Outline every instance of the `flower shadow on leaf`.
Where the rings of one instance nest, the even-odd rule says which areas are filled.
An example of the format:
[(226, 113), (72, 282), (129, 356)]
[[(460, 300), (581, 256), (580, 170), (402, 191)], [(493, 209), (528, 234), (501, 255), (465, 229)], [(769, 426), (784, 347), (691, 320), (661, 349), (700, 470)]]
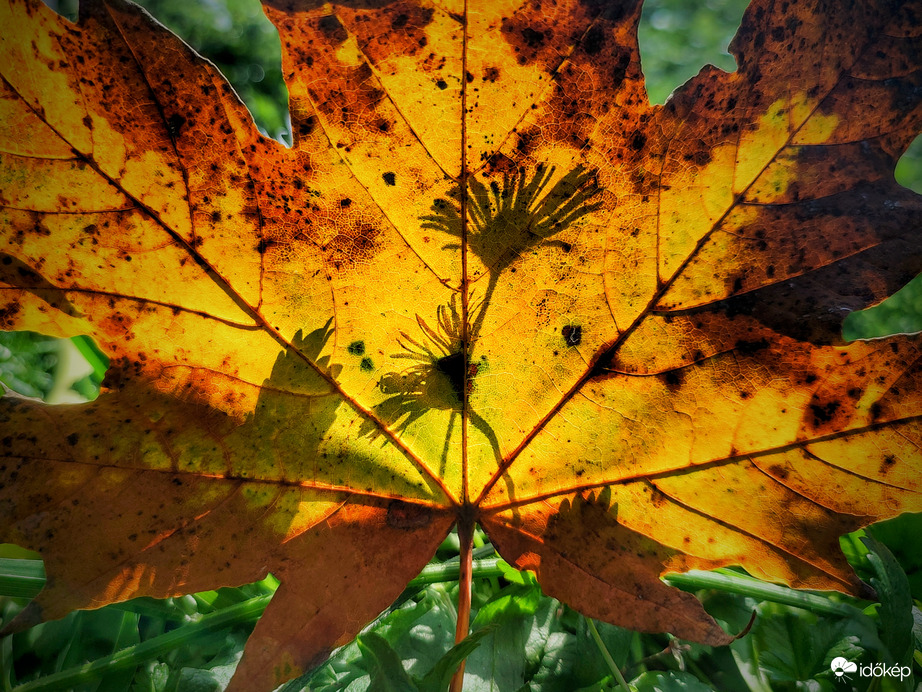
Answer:
[[(431, 410), (448, 410), (452, 412), (445, 439), (440, 472), (444, 472), (451, 437), (457, 416), (462, 412), (465, 397), (472, 389), (478, 368), (476, 364), (468, 363), (465, 370), (465, 354), (463, 321), (456, 294), (448, 305), (439, 306), (435, 327), (431, 327), (420, 315), (415, 316), (422, 337), (415, 337), (402, 331), (398, 342), (404, 351), (390, 356), (398, 360), (411, 361), (411, 365), (404, 370), (388, 372), (379, 381), (378, 388), (390, 397), (373, 408), (379, 417), (398, 431), (404, 430)], [(494, 432), (476, 412), (468, 409), (468, 419), (489, 440), (498, 461), (500, 457), (498, 440)], [(380, 432), (369, 421), (360, 428), (360, 434), (375, 436)], [(481, 314), (483, 303), (471, 306), (472, 315)], [(472, 342), (476, 337), (471, 333)]]
[[(487, 186), (474, 177), (469, 178), (468, 212), (470, 220), (467, 236), (469, 250), (481, 259), (491, 274), (498, 274), (508, 267), (527, 249), (549, 239), (601, 205), (600, 201), (590, 202), (602, 192), (596, 180), (596, 171), (577, 166), (559, 180), (544, 194), (557, 168), (540, 164), (531, 180), (526, 183), (526, 172), (520, 169), (516, 174), (504, 176), (502, 187), (494, 180)], [(462, 234), (461, 211), (461, 189), (457, 185), (449, 193), (449, 200), (438, 198), (432, 205), (433, 214), (422, 217), (423, 228), (441, 231), (461, 240)]]
[[(484, 308), (488, 307), (499, 276), (529, 249), (543, 243), (555, 243), (568, 252), (570, 245), (550, 238), (601, 206), (601, 200), (592, 201), (602, 192), (597, 180), (597, 171), (578, 166), (564, 175), (547, 190), (557, 168), (540, 163), (530, 181), (522, 168), (512, 175), (504, 175), (502, 185), (495, 180), (486, 185), (473, 176), (468, 179), (467, 215), (468, 221), (466, 240), (468, 249), (482, 261), (489, 274), (488, 284), (483, 297)], [(422, 227), (447, 234), (460, 240), (464, 237), (462, 219), (462, 189), (456, 185), (448, 192), (448, 199), (437, 198), (431, 207), (433, 214), (421, 217)], [(485, 313), (483, 309), (471, 327), (474, 333), (479, 329)], [(459, 244), (448, 244), (443, 249), (459, 249)]]

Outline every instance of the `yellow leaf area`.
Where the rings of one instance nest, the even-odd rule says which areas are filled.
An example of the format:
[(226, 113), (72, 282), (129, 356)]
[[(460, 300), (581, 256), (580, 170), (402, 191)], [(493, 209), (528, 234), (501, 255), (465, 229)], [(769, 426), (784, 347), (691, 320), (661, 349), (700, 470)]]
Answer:
[(838, 535), (877, 519), (922, 509), (919, 338), (907, 336), (845, 345), (839, 336), (843, 316), (885, 298), (922, 269), (918, 198), (892, 181), (893, 164), (919, 130), (919, 18), (889, 2), (863, 2), (824, 16), (815, 1), (785, 9), (755, 0), (732, 46), (738, 72), (706, 68), (659, 107), (646, 98), (636, 38), (640, 2), (333, 2), (271, 0), (264, 9), (280, 31), (294, 142), (290, 148), (261, 136), (222, 76), (148, 16), (123, 0), (86, 2), (73, 25), (38, 3), (10, 0), (0, 5), (0, 326), (59, 335), (90, 334), (112, 360), (100, 398), (84, 405), (50, 407), (8, 395), (0, 406), (0, 538), (42, 551), (51, 578), (46, 589), (8, 629), (139, 595), (165, 596), (250, 581), (272, 571), (283, 583), (250, 640), (230, 690), (268, 689), (316, 663), (390, 603), (456, 523), (480, 522), (506, 560), (537, 573), (546, 592), (611, 623), (717, 645), (731, 640), (692, 597), (662, 584), (663, 572), (737, 564), (770, 581), (855, 592), (859, 585), (836, 548)]

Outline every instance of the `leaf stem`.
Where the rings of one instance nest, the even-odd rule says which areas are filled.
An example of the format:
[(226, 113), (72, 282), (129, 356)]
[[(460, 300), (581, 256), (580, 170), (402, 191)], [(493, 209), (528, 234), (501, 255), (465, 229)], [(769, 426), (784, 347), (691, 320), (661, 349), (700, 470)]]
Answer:
[(618, 682), (620, 688), (627, 692), (631, 692), (625, 679), (604, 643), (592, 618), (585, 617), (587, 624), (592, 637), (609, 669)]
[[(459, 562), (452, 562), (447, 564), (429, 565), (415, 578), (409, 583), (408, 589), (435, 583), (454, 582), (459, 578), (460, 566)], [(504, 571), (500, 564), (501, 560), (497, 558), (472, 560), (472, 576), (479, 578), (503, 577)]]
[[(458, 534), (460, 543), (458, 612), (457, 617), (455, 644), (460, 644), (468, 636), (470, 625), (471, 597), (472, 597), (473, 541), (474, 525), (473, 521), (460, 521), (458, 525)], [(463, 659), (451, 680), (449, 692), (462, 692), (465, 663)]]

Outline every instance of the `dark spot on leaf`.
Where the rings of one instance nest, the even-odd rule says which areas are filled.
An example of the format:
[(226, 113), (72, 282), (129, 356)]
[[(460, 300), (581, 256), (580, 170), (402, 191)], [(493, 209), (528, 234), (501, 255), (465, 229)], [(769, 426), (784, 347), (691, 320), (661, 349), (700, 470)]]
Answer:
[(298, 134), (303, 137), (311, 134), (315, 126), (316, 121), (315, 116), (311, 115), (306, 118), (298, 124)]
[(653, 486), (652, 491), (650, 495), (650, 499), (654, 507), (660, 508), (668, 503), (668, 497), (657, 487)]
[(682, 383), (682, 373), (678, 370), (672, 370), (663, 374), (663, 380), (670, 391), (674, 391), (680, 387)]
[(582, 328), (578, 325), (566, 325), (561, 329), (562, 336), (565, 343), (568, 347), (575, 347), (581, 343)]
[(883, 475), (887, 474), (892, 467), (896, 464), (896, 458), (892, 455), (887, 454), (883, 459), (881, 464), (879, 468), (879, 473)]
[(784, 467), (780, 465), (774, 465), (769, 468), (769, 473), (774, 476), (782, 480), (786, 480), (789, 475), (789, 471)]
[(829, 422), (834, 418), (835, 414), (840, 407), (839, 401), (831, 401), (824, 404), (811, 404), (810, 408), (814, 418), (814, 426)]
[(65, 438), (70, 446), (75, 446), (79, 439), (79, 433), (72, 433)]
[(530, 27), (525, 27), (521, 33), (527, 45), (532, 48), (540, 47), (544, 43), (545, 37), (545, 33), (541, 31), (537, 31)]
[(876, 402), (871, 405), (870, 410), (871, 419), (876, 420), (881, 417), (882, 413), (882, 408), (879, 402)]
[(633, 136), (630, 143), (631, 148), (637, 151), (642, 150), (646, 143), (646, 136), (641, 133), (642, 132), (636, 131)]
[(441, 90), (442, 90), (446, 89), (448, 85), (446, 81), (444, 79), (440, 79), (436, 82), (436, 86)]
[(537, 133), (533, 131), (519, 132), (516, 147), (521, 154), (527, 154), (531, 151), (535, 139), (537, 135)]
[(583, 48), (586, 53), (590, 55), (594, 55), (600, 51), (604, 42), (604, 35), (603, 30), (600, 25), (594, 24), (588, 31), (583, 39)]
[(396, 182), (396, 178), (395, 173), (391, 172), (386, 172), (382, 174), (382, 178), (387, 186), (395, 186)]
[(764, 349), (769, 348), (769, 342), (764, 338), (757, 341), (747, 340), (739, 340), (735, 345), (735, 350), (744, 355), (750, 355)]
[(328, 39), (337, 43), (342, 43), (347, 39), (348, 35), (345, 29), (337, 17), (333, 15), (328, 15), (320, 18), (318, 22), (318, 27), (325, 35)]
[(360, 356), (364, 355), (365, 351), (365, 345), (363, 341), (356, 341), (347, 346), (347, 351), (352, 355)]
[(368, 357), (364, 357), (360, 363), (360, 368), (362, 371), (369, 372), (374, 369), (374, 365), (372, 360)]
[(182, 126), (186, 123), (186, 119), (181, 115), (174, 113), (167, 119), (166, 124), (170, 137), (174, 140), (178, 138)]
[(624, 52), (618, 59), (613, 66), (612, 71), (612, 83), (611, 88), (614, 89), (618, 88), (624, 80), (630, 61), (630, 53)]

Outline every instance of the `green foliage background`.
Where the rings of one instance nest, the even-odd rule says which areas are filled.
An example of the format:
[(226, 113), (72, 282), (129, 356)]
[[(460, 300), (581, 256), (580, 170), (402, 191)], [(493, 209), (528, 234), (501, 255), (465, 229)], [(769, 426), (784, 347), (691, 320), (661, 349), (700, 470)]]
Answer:
[[(497, 557), (482, 532), (476, 535), (473, 635), (452, 649), (458, 570), (458, 537), (450, 535), (427, 567), (391, 608), (320, 668), (284, 686), (283, 690), (431, 692), (445, 689), (454, 666), (467, 656), (466, 692), (569, 692), (627, 689), (643, 692), (722, 690), (736, 692), (922, 691), (914, 682), (922, 672), (922, 553), (919, 549), (922, 515), (906, 515), (842, 538), (842, 548), (859, 575), (877, 591), (878, 601), (862, 601), (834, 593), (812, 594), (766, 584), (733, 569), (675, 575), (669, 582), (696, 593), (729, 631), (742, 631), (754, 611), (757, 617), (750, 634), (722, 650), (686, 644), (668, 635), (642, 635), (587, 619), (544, 594), (529, 574), (516, 572)], [(0, 692), (74, 689), (83, 692), (211, 692), (223, 689), (233, 671), (250, 630), (278, 584), (270, 575), (260, 583), (166, 600), (140, 599), (94, 611), (79, 612), (0, 641)], [(286, 90), (281, 78), (278, 37), (254, 0), (143, 0), (142, 4), (219, 67), (246, 102), (262, 132), (285, 141), (287, 132)], [(746, 7), (744, 0), (646, 0), (639, 38), (650, 99), (659, 103), (708, 61), (730, 71), (736, 66), (726, 47)], [(59, 340), (28, 333), (0, 333), (0, 381), (10, 388), (57, 404), (94, 398), (108, 361), (87, 337)], [(922, 330), (922, 285), (919, 278), (878, 307), (850, 315), (844, 334), (850, 339)], [(13, 546), (0, 546), (0, 614), (6, 623), (45, 583), (41, 561)], [(838, 655), (861, 664), (908, 665), (915, 674), (907, 679), (836, 677), (829, 662)], [(922, 193), (922, 142), (917, 141), (897, 166), (897, 180)], [(75, 0), (61, 0), (51, 5), (67, 16), (76, 16)]]

